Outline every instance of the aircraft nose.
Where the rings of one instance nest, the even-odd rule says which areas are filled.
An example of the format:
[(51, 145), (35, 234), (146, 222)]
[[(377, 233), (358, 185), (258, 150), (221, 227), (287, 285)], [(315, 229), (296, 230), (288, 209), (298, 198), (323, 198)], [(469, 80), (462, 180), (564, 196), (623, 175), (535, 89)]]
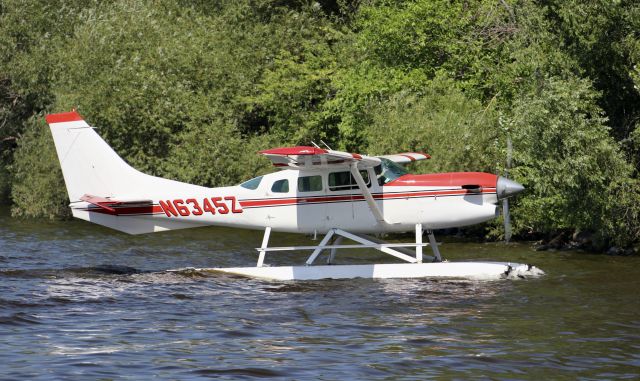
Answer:
[(499, 176), (497, 182), (496, 188), (498, 199), (502, 199), (510, 197), (520, 193), (526, 189), (522, 185), (516, 182), (501, 176)]

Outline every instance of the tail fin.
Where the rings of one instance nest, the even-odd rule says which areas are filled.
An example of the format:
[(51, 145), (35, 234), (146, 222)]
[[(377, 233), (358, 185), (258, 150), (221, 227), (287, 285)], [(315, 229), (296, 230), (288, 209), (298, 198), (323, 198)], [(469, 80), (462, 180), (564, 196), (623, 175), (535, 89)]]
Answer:
[(69, 196), (71, 202), (79, 201), (84, 194), (98, 194), (108, 197), (122, 197), (130, 190), (135, 188), (136, 179), (145, 175), (135, 170), (122, 159), (115, 152), (82, 118), (76, 111), (66, 113), (50, 114), (45, 118), (50, 127)]
[[(98, 195), (105, 198), (117, 200), (159, 200), (166, 196), (163, 192), (184, 193), (199, 191), (206, 188), (144, 174), (131, 167), (88, 125), (76, 111), (49, 115), (45, 118), (50, 127), (71, 204), (87, 201), (82, 198), (87, 195)], [(119, 218), (103, 214), (78, 210), (72, 207), (74, 216), (133, 234), (178, 228), (191, 227), (192, 225), (185, 223), (174, 223), (170, 226), (163, 222), (139, 221), (134, 217)]]

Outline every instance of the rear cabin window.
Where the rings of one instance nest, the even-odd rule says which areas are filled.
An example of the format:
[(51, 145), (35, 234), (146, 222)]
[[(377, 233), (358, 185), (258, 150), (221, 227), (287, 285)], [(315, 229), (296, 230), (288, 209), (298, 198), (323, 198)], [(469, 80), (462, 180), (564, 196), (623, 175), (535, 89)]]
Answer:
[(275, 193), (285, 193), (289, 192), (289, 181), (286, 179), (282, 179), (284, 180), (279, 180), (275, 182), (272, 186), (271, 191)]
[(261, 176), (254, 178), (247, 181), (239, 185), (242, 187), (248, 189), (253, 190), (257, 189), (263, 177)]
[[(334, 172), (329, 174), (329, 189), (332, 191), (340, 191), (344, 190), (359, 189), (356, 181), (349, 171), (345, 171), (343, 172)], [(361, 170), (360, 173), (367, 187), (370, 187), (371, 183), (369, 178), (368, 171), (364, 170)]]
[(307, 192), (322, 191), (323, 187), (322, 184), (322, 176), (318, 175), (314, 176), (306, 176), (298, 178), (298, 192)]

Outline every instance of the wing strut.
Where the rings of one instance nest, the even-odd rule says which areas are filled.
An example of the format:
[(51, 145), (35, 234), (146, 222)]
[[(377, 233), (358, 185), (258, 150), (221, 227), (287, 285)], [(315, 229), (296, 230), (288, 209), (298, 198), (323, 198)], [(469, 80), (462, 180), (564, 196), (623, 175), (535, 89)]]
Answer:
[(357, 167), (357, 162), (353, 162), (350, 166), (350, 171), (362, 193), (368, 205), (370, 210), (376, 219), (380, 224), (387, 224), (390, 223), (386, 221), (381, 211), (378, 207), (371, 193), (367, 187), (365, 182)]

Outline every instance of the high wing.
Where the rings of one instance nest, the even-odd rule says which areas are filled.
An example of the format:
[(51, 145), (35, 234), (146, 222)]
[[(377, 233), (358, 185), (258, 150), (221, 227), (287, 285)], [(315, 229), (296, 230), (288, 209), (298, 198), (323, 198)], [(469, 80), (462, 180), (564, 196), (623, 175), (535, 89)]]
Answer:
[(304, 169), (325, 168), (333, 166), (349, 166), (356, 162), (358, 169), (363, 169), (376, 166), (382, 161), (378, 158), (352, 153), (331, 150), (308, 146), (296, 146), (294, 147), (284, 147), (260, 151), (260, 153), (268, 157), (276, 167), (287, 167), (291, 169)]
[(348, 167), (372, 213), (379, 224), (388, 224), (376, 203), (359, 170), (377, 166), (381, 163), (381, 159), (377, 157), (371, 157), (363, 155), (319, 148), (307, 146), (298, 146), (294, 147), (288, 147), (259, 151), (268, 157), (276, 167), (287, 167), (293, 169), (307, 169), (324, 168), (336, 166)]
[(424, 160), (432, 158), (431, 156), (425, 153), (409, 152), (405, 152), (407, 153), (403, 153), (387, 155), (375, 156), (378, 158), (384, 158), (392, 161), (399, 164), (404, 164), (416, 161)]

